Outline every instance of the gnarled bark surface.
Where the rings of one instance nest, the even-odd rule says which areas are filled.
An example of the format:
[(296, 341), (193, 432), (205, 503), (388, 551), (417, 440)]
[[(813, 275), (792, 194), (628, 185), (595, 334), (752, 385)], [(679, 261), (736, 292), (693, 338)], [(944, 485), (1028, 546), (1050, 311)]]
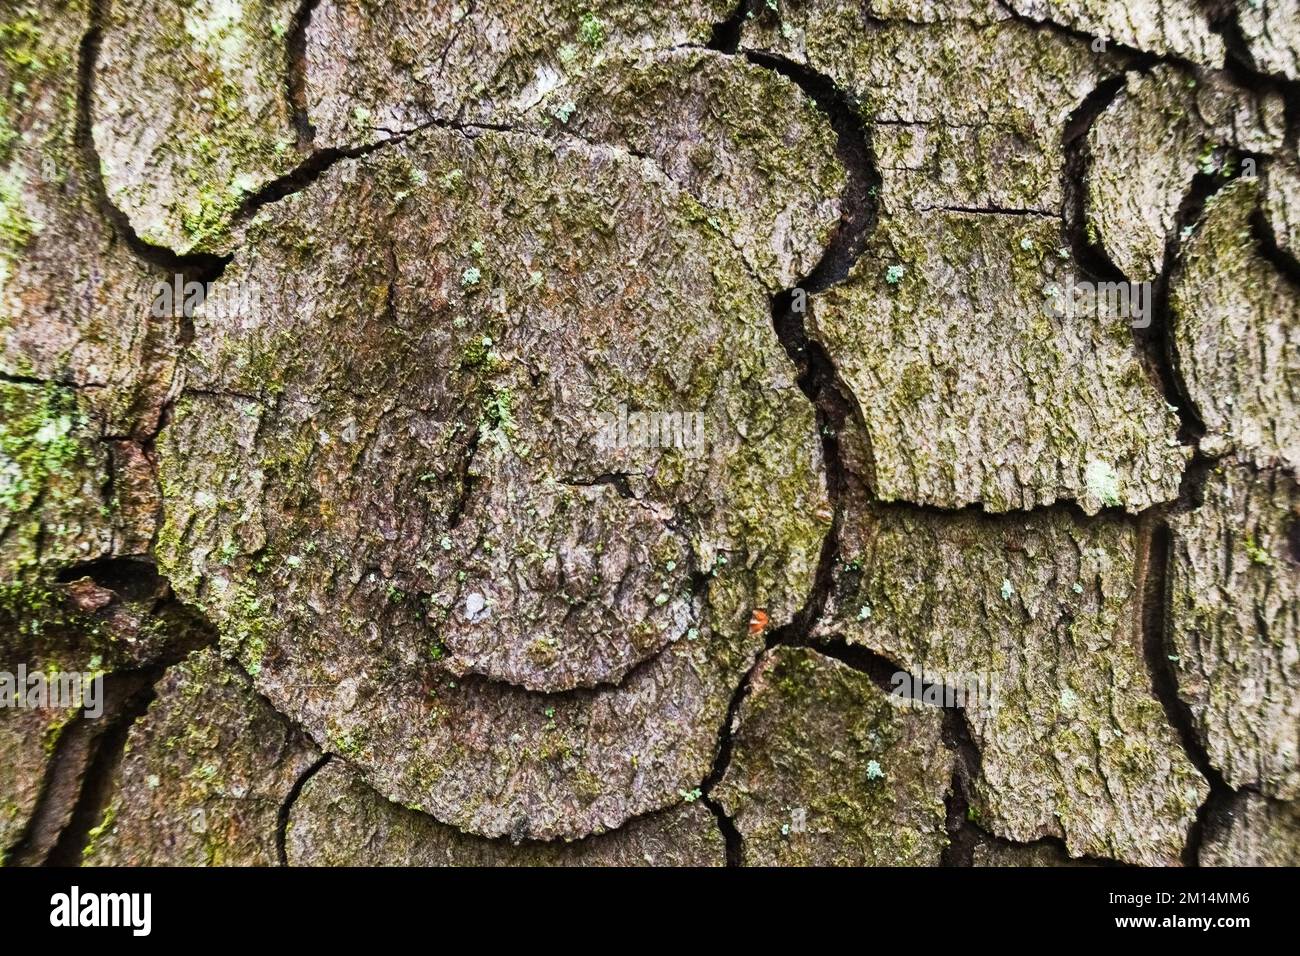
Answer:
[(1297, 496), (1297, 56), (1295, 4), (993, 0), (589, 2), (298, 0), (25, 0), (0, 10), (0, 666), (102, 676), (104, 716), (7, 697), (0, 711), (0, 851), (8, 863), (555, 865), (1295, 863), (1300, 771), (1300, 500)]

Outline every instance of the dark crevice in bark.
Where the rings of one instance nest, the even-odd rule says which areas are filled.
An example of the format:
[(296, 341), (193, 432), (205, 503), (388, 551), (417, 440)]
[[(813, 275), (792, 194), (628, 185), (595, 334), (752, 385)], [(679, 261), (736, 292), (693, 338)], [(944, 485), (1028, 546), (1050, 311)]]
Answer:
[(1221, 38), (1225, 45), (1225, 60), (1223, 70), (1217, 71), (1177, 54), (1145, 51), (1047, 19), (1036, 19), (1018, 12), (1005, 0), (997, 0), (998, 4), (1013, 20), (1038, 29), (1048, 30), (1088, 44), (1095, 50), (1100, 42), (1107, 54), (1115, 55), (1127, 69), (1148, 69), (1158, 64), (1174, 66), (1199, 77), (1209, 72), (1219, 73), (1236, 85), (1244, 89), (1278, 93), (1283, 99), (1286, 109), (1288, 136), (1294, 146), (1300, 127), (1300, 83), (1281, 76), (1261, 72), (1257, 69), (1240, 29), (1234, 0), (1201, 0), (1211, 30)]
[(1198, 451), (1187, 465), (1181, 480), (1178, 500), (1160, 514), (1181, 513), (1198, 509), (1204, 502), (1204, 489), (1210, 473), (1218, 464), (1221, 459), (1202, 455)]
[[(1100, 243), (1091, 239), (1087, 228), (1088, 182), (1092, 159), (1088, 144), (1088, 135), (1097, 119), (1124, 90), (1125, 78), (1121, 73), (1099, 83), (1067, 120), (1062, 139), (1065, 156), (1063, 196), (1066, 235), (1074, 261), (1088, 281), (1128, 284), (1129, 280), (1110, 258)], [(1144, 369), (1167, 403), (1177, 408), (1179, 417), (1179, 441), (1193, 445), (1203, 432), (1198, 416), (1186, 395), (1186, 390), (1177, 371), (1167, 308), (1168, 282), (1159, 277), (1152, 288), (1150, 327), (1144, 329), (1132, 328), (1135, 346)], [(1179, 220), (1166, 244), (1165, 277), (1169, 273), (1178, 245), (1178, 237), (1184, 224)]]
[(306, 32), (319, 0), (301, 0), (286, 37), (286, 93), (288, 110), (296, 136), (297, 148), (305, 154), (312, 151), (316, 131), (309, 119), (306, 84)]
[(867, 129), (855, 105), (828, 77), (774, 56), (749, 52), (746, 60), (790, 78), (828, 117), (837, 138), (836, 153), (848, 176), (841, 198), (841, 218), (820, 259), (806, 277), (794, 286), (772, 297), (771, 308), (776, 336), (799, 373), (798, 384), (813, 406), (822, 442), (828, 496), (832, 504), (832, 525), (823, 544), (812, 592), (800, 613), (771, 637), (778, 642), (790, 636), (807, 634), (820, 617), (831, 587), (848, 476), (839, 436), (849, 421), (861, 423), (863, 418), (850, 389), (842, 381), (826, 348), (808, 334), (807, 317), (814, 306), (812, 296), (844, 281), (862, 253), (877, 219), (876, 199), (881, 181)]
[(701, 801), (714, 816), (724, 841), (725, 849), (725, 866), (730, 867), (739, 867), (743, 865), (743, 842), (742, 837), (734, 822), (715, 799), (707, 795), (707, 790), (705, 795), (701, 797)]
[[(808, 648), (849, 667), (869, 678), (876, 687), (887, 694), (894, 693), (892, 678), (894, 674), (905, 671), (882, 655), (862, 645), (851, 644), (837, 637), (825, 638), (802, 635), (790, 635), (772, 642), (773, 646), (777, 645)], [(919, 681), (913, 681), (909, 686), (915, 690), (919, 689)], [(914, 699), (919, 699), (913, 694)]]
[(1293, 81), (1284, 76), (1267, 73), (1259, 69), (1242, 29), (1236, 0), (1200, 0), (1211, 28), (1224, 42), (1225, 50), (1224, 73), (1235, 83), (1245, 89), (1276, 94), (1282, 97), (1285, 106), (1288, 137), (1295, 144), (1297, 131), (1300, 127), (1300, 81)]
[[(1092, 161), (1088, 137), (1095, 122), (1117, 98), (1125, 87), (1125, 75), (1121, 74), (1107, 78), (1098, 84), (1068, 118), (1062, 138), (1065, 159), (1062, 190), (1066, 235), (1074, 262), (1087, 281), (1128, 284), (1128, 279), (1110, 258), (1099, 240), (1092, 240), (1088, 228), (1088, 182)], [(1132, 332), (1139, 358), (1150, 379), (1169, 403), (1174, 405), (1181, 389), (1162, 358), (1162, 349), (1157, 347), (1157, 338), (1151, 331), (1133, 328)], [(1158, 325), (1156, 317), (1158, 310), (1152, 298), (1152, 326)], [(1180, 440), (1190, 440), (1181, 434), (1187, 428), (1180, 418)]]
[(977, 835), (968, 819), (970, 804), (966, 789), (967, 782), (960, 770), (955, 768), (951, 780), (949, 792), (945, 800), (945, 827), (948, 838), (948, 844), (941, 853), (940, 865), (947, 867), (972, 867)]
[(400, 132), (381, 140), (355, 147), (343, 148), (331, 147), (315, 151), (289, 172), (268, 182), (246, 197), (234, 218), (233, 223), (246, 222), (264, 207), (300, 192), (313, 184), (339, 162), (362, 157), (379, 149), (399, 143), (410, 133)]
[(146, 666), (118, 670), (103, 676), (104, 712), (98, 719), (79, 714), (59, 738), (47, 772), (46, 781), (29, 828), (13, 857), (15, 863), (31, 865), (78, 866), (94, 827), (98, 825), (112, 796), (115, 777), (131, 727), (146, 712), (166, 671), (197, 650), (217, 643), (216, 632), (201, 615), (172, 597), (167, 580), (158, 575), (152, 562), (133, 559), (106, 559), (67, 568), (59, 577), (74, 581), (88, 576), (123, 600), (154, 600), (152, 618), (174, 637)]
[[(807, 643), (807, 635), (823, 612), (830, 591), (842, 517), (842, 495), (846, 481), (838, 434), (851, 415), (862, 418), (823, 346), (809, 337), (805, 321), (811, 294), (824, 291), (845, 279), (864, 248), (877, 216), (875, 200), (881, 182), (866, 127), (854, 102), (827, 77), (809, 68), (770, 54), (740, 50), (741, 31), (750, 5), (743, 1), (730, 18), (715, 27), (711, 49), (743, 56), (747, 61), (788, 78), (825, 113), (837, 138), (836, 153), (848, 176), (841, 198), (841, 219), (816, 265), (797, 285), (773, 295), (770, 303), (775, 334), (798, 372), (798, 385), (814, 407), (822, 444), (828, 496), (833, 506), (831, 524), (823, 543), (811, 593), (791, 621), (767, 632), (764, 651), (779, 645), (796, 646)], [(742, 836), (711, 793), (729, 767), (737, 715), (762, 657), (761, 653), (732, 696), (720, 733), (714, 764), (701, 786), (702, 799), (717, 818), (727, 844), (728, 865), (740, 865), (743, 852)]]
[(462, 522), (476, 481), (473, 471), (473, 464), (481, 438), (481, 429), (475, 428), (471, 433), (464, 454), (460, 457), (458, 465), (458, 490), (452, 501), (444, 522), (445, 526), (451, 530), (456, 530)]
[(770, 53), (748, 50), (743, 55), (749, 62), (782, 75), (791, 81), (826, 115), (837, 138), (836, 154), (847, 174), (847, 182), (841, 197), (841, 219), (819, 262), (798, 286), (810, 294), (823, 291), (843, 281), (864, 250), (878, 217), (877, 197), (882, 181), (876, 162), (869, 132), (856, 101), (836, 86), (831, 78), (809, 67)]
[(999, 215), (1017, 217), (1040, 218), (1059, 218), (1059, 214), (1055, 211), (1026, 208), (982, 207), (978, 206), (945, 205), (927, 205), (917, 207), (917, 212), (939, 212), (986, 215)]
[(727, 19), (714, 24), (707, 48), (726, 54), (734, 54), (738, 51), (745, 20), (749, 16), (751, 7), (750, 0), (740, 0), (735, 10)]
[(1018, 12), (1005, 0), (997, 0), (997, 5), (1014, 21), (1035, 29), (1047, 31), (1085, 43), (1102, 55), (1101, 50), (1124, 61), (1127, 69), (1164, 63), (1177, 66), (1193, 72), (1200, 72), (1201, 66), (1176, 54), (1161, 54), (1132, 47), (1111, 38), (1098, 35), (1048, 19), (1037, 19)]
[[(842, 198), (841, 220), (816, 266), (802, 281), (772, 298), (773, 321), (777, 336), (799, 373), (799, 385), (815, 408), (822, 438), (828, 491), (833, 507), (832, 525), (824, 541), (811, 595), (792, 621), (767, 633), (763, 654), (779, 646), (811, 648), (866, 675), (885, 693), (896, 693), (893, 677), (903, 669), (867, 648), (810, 636), (823, 614), (832, 589), (849, 479), (838, 437), (848, 421), (862, 422), (861, 413), (823, 345), (809, 336), (805, 320), (811, 294), (823, 292), (844, 281), (863, 252), (878, 218), (877, 198), (882, 181), (874, 157), (869, 134), (856, 103), (825, 76), (808, 67), (765, 52), (745, 51), (746, 60), (791, 79), (828, 117), (837, 136), (837, 155), (849, 176)], [(717, 816), (728, 845), (728, 862), (737, 866), (743, 847), (739, 832), (710, 794), (729, 766), (737, 715), (751, 684), (757, 661), (735, 692), (728, 709), (713, 770), (703, 784), (704, 799)], [(948, 813), (965, 816), (966, 780), (979, 769), (980, 756), (972, 741), (965, 714), (954, 708), (944, 712), (944, 740), (957, 757)], [(716, 29), (714, 49), (739, 49), (739, 25), (735, 36)], [(734, 18), (740, 25), (749, 6), (743, 3)], [(999, 210), (1011, 214), (1038, 215), (1035, 210)], [(955, 849), (951, 859), (962, 862), (970, 855)], [(910, 684), (917, 696), (922, 692), (919, 680)]]
[(293, 807), (307, 783), (332, 760), (332, 755), (324, 754), (303, 772), (296, 780), (279, 808), (277, 815), (276, 840), (277, 858), (281, 866), (288, 866), (287, 845), (287, 831)]
[(35, 375), (14, 374), (0, 371), (0, 382), (7, 384), (47, 387), (52, 386), (74, 390), (88, 390), (108, 387), (103, 383), (91, 383), (40, 377)]
[(1287, 558), (1291, 564), (1300, 566), (1300, 518), (1293, 518), (1287, 526), (1286, 534), (1287, 538)]
[(48, 866), (79, 866), (89, 844), (91, 832), (101, 821), (113, 794), (117, 770), (123, 758), (129, 733), (135, 722), (145, 714), (156, 695), (155, 682), (162, 677), (163, 668), (152, 668), (146, 671), (121, 676), (123, 681), (129, 680), (132, 686), (118, 717), (102, 734), (86, 769), (80, 790), (66, 826), (44, 862)]
[(943, 741), (954, 754), (954, 767), (948, 795), (945, 799), (946, 827), (949, 841), (941, 856), (941, 864), (950, 867), (972, 867), (975, 841), (971, 828), (967, 825), (969, 821), (973, 780), (978, 776), (981, 766), (981, 756), (972, 736), (969, 720), (963, 708), (945, 707), (943, 711)]
[(1198, 173), (1194, 178), (1180, 206), (1173, 226), (1166, 238), (1162, 273), (1155, 280), (1153, 292), (1153, 316), (1150, 328), (1135, 331), (1150, 361), (1157, 370), (1167, 402), (1175, 407), (1180, 421), (1179, 438), (1184, 444), (1198, 445), (1205, 432), (1205, 425), (1181, 375), (1171, 304), (1172, 288), (1180, 273), (1182, 248), (1185, 233), (1199, 221), (1209, 198), (1227, 183), (1222, 176)]
[(1007, 839), (993, 834), (978, 824), (968, 820), (964, 826), (972, 845), (972, 854), (977, 844), (989, 844), (1008, 849), (1031, 849), (1035, 847), (1049, 847), (1062, 857), (1081, 865), (1111, 868), (1128, 868), (1133, 865), (1112, 859), (1101, 857), (1071, 855), (1064, 839), (1056, 836), (1044, 836), (1029, 842), (1020, 842)]
[(1184, 867), (1199, 867), (1201, 851), (1209, 834), (1215, 832), (1217, 823), (1221, 828), (1223, 819), (1230, 816), (1231, 810), (1240, 793), (1221, 781), (1217, 785), (1211, 780), (1211, 792), (1205, 801), (1198, 809), (1196, 819), (1189, 831), (1187, 842), (1182, 852), (1181, 861)]
[[(958, 689), (937, 683), (927, 685), (906, 669), (879, 652), (862, 645), (852, 644), (839, 637), (800, 636), (772, 642), (788, 646), (807, 647), (837, 661), (870, 678), (877, 687), (890, 696), (899, 697), (902, 690), (908, 688), (907, 698), (915, 702), (915, 707), (941, 711), (944, 719), (943, 738), (945, 743), (956, 755), (960, 769), (969, 776), (978, 774), (983, 761), (973, 739), (968, 719), (963, 706), (932, 703), (925, 700), (926, 689), (944, 701), (961, 700)], [(900, 686), (895, 679), (897, 675), (905, 675), (910, 679)]]
[(1189, 760), (1209, 784), (1210, 793), (1191, 828), (1182, 855), (1184, 865), (1195, 866), (1204, 832), (1205, 821), (1212, 807), (1231, 797), (1232, 791), (1217, 768), (1213, 766), (1197, 731), (1191, 710), (1179, 695), (1176, 670), (1170, 657), (1173, 647), (1170, 630), (1172, 534), (1166, 520), (1153, 514), (1142, 527), (1141, 583), (1142, 587), (1142, 648), (1154, 695), (1161, 705)]
[(573, 487), (588, 487), (609, 486), (613, 488), (621, 498), (635, 500), (636, 496), (632, 491), (629, 481), (630, 474), (625, 472), (607, 472), (590, 478), (570, 479), (564, 483)]
[[(1000, 511), (988, 511), (983, 501), (977, 501), (958, 507), (952, 507), (901, 500), (888, 501), (870, 499), (870, 510), (879, 513), (889, 512), (949, 520), (964, 516), (975, 516), (984, 521), (1020, 525), (1030, 516), (1056, 514), (1084, 521), (1094, 521), (1107, 516), (1123, 519), (1142, 514), (1162, 506), (1154, 504), (1140, 512), (1130, 512), (1122, 506), (1102, 506), (1095, 512), (1087, 512), (1078, 500), (1063, 498), (1048, 503)], [(868, 497), (864, 487), (861, 495)]]
[(764, 654), (760, 654), (735, 690), (729, 703), (720, 733), (718, 749), (711, 770), (701, 784), (701, 800), (715, 816), (725, 841), (727, 866), (741, 866), (743, 858), (743, 839), (738, 829), (719, 802), (712, 795), (714, 789), (721, 781), (730, 763), (734, 745), (733, 736), (738, 720), (739, 709), (749, 691), (754, 673), (762, 660)]
[[(942, 721), (942, 740), (954, 756), (954, 768), (945, 802), (945, 827), (949, 841), (941, 856), (941, 865), (952, 867), (971, 866), (975, 840), (967, 825), (972, 782), (980, 773), (982, 757), (974, 741), (969, 720), (964, 707), (934, 704), (924, 701), (925, 684), (883, 655), (863, 646), (849, 644), (839, 639), (793, 637), (775, 643), (808, 647), (869, 677), (878, 688), (891, 696), (898, 696), (900, 688), (895, 679), (898, 674), (907, 674), (909, 681), (901, 686), (911, 689), (909, 695), (918, 710), (927, 708), (939, 710)], [(959, 699), (956, 689), (935, 683), (930, 689), (944, 701)]]
[(118, 746), (112, 735), (124, 724), (134, 719), (132, 713), (149, 678), (139, 672), (106, 675), (103, 679), (103, 713), (97, 719), (80, 712), (59, 735), (47, 767), (40, 795), (22, 836), (7, 855), (6, 865), (16, 866), (63, 865), (75, 864), (79, 859), (55, 860), (54, 854), (66, 829), (76, 822), (77, 808), (103, 751)]
[(1086, 224), (1087, 198), (1087, 178), (1091, 162), (1087, 136), (1098, 117), (1113, 103), (1125, 86), (1125, 74), (1118, 74), (1102, 80), (1068, 116), (1062, 137), (1064, 156), (1062, 191), (1066, 236), (1074, 262), (1092, 279), (1122, 282), (1123, 276), (1100, 247), (1089, 239)]
[(379, 129), (385, 138), (351, 147), (329, 147), (315, 150), (289, 172), (269, 181), (247, 196), (232, 220), (232, 225), (247, 222), (262, 208), (305, 190), (341, 161), (361, 158), (383, 149), (399, 145), (411, 136), (430, 128), (453, 130), (470, 136), (487, 131), (510, 132), (514, 131), (511, 127), (484, 123), (467, 123), (439, 118), (431, 118), (407, 128), (396, 130)]
[[(95, 73), (101, 43), (108, 20), (111, 0), (91, 0), (88, 29), (80, 43), (77, 68), (75, 147), (80, 159), (80, 171), (100, 216), (135, 258), (170, 281), (179, 276), (186, 282), (197, 282), (208, 286), (222, 275), (230, 260), (231, 256), (196, 252), (181, 255), (169, 248), (147, 242), (137, 234), (127, 215), (113, 203), (108, 194), (93, 133), (93, 108)], [(170, 417), (171, 400), (166, 400), (158, 411), (157, 424), (145, 429), (139, 424), (147, 418), (148, 409), (132, 406), (132, 433), (141, 432), (138, 442), (143, 452), (152, 460), (155, 441)], [(146, 346), (154, 344), (161, 330), (164, 350), (183, 348), (193, 339), (193, 323), (189, 313), (182, 309), (175, 341), (153, 320), (146, 330)], [(138, 391), (137, 401), (145, 401), (154, 391), (146, 377)], [(165, 395), (170, 389), (160, 389)]]
[(88, 577), (98, 586), (113, 592), (123, 601), (149, 601), (169, 592), (169, 587), (165, 579), (159, 573), (153, 561), (139, 557), (107, 557), (74, 564), (61, 569), (56, 575), (55, 581), (66, 584)]
[(1256, 208), (1251, 215), (1250, 220), (1252, 235), (1260, 255), (1268, 261), (1293, 284), (1300, 286), (1300, 250), (1281, 248), (1272, 223), (1262, 204), (1267, 197), (1269, 188), (1268, 174), (1266, 169), (1262, 182), (1261, 205)]
[[(1170, 291), (1177, 272), (1185, 231), (1199, 219), (1207, 200), (1228, 181), (1223, 176), (1196, 174), (1166, 237), (1162, 273), (1155, 278), (1151, 292), (1151, 322), (1147, 328), (1132, 328), (1135, 346), (1145, 369), (1167, 403), (1175, 409), (1179, 419), (1179, 439), (1182, 444), (1196, 446), (1206, 430), (1181, 375), (1170, 307)], [(1092, 162), (1087, 139), (1093, 124), (1125, 87), (1123, 74), (1104, 79), (1068, 118), (1062, 139), (1066, 159), (1063, 177), (1063, 198), (1066, 235), (1075, 262), (1090, 281), (1129, 283), (1129, 279), (1115, 264), (1100, 244), (1089, 239), (1087, 225), (1087, 188)]]

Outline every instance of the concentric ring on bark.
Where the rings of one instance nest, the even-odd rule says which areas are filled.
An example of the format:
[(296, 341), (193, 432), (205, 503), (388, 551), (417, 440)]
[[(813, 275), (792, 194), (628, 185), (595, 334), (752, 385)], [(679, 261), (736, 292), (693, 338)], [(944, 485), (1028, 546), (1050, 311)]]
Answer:
[(158, 548), (180, 594), (204, 605), (262, 693), (328, 749), (348, 757), (384, 795), (477, 834), (573, 838), (670, 804), (706, 774), (731, 694), (762, 643), (745, 630), (751, 608), (765, 608), (774, 626), (790, 619), (808, 594), (829, 517), (814, 415), (772, 330), (764, 289), (703, 206), (647, 161), (610, 148), (494, 132), (476, 137), (435, 129), (362, 160), (341, 163), (310, 189), (265, 209), (198, 317), (189, 384), (161, 444), (166, 521)]

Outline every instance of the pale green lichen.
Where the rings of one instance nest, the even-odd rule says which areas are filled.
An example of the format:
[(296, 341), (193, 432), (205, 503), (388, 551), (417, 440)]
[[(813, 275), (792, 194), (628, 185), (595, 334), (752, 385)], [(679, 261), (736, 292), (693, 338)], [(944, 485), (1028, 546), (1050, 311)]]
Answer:
[(26, 246), (34, 232), (34, 227), (26, 211), (26, 202), (22, 194), (23, 182), (21, 171), (11, 169), (0, 171), (0, 261), (14, 259)]
[(71, 390), (52, 385), (43, 387), (0, 384), (0, 494), (0, 510), (12, 514), (27, 509), (53, 478), (71, 478), (82, 462), (84, 447), (76, 433), (84, 422)]
[(591, 12), (587, 12), (581, 18), (579, 28), (579, 38), (584, 44), (593, 49), (598, 48), (604, 44), (607, 33), (605, 25), (602, 20)]
[(1101, 460), (1089, 460), (1085, 469), (1085, 483), (1088, 494), (1110, 507), (1122, 506), (1123, 502), (1120, 492), (1119, 475), (1109, 463)]

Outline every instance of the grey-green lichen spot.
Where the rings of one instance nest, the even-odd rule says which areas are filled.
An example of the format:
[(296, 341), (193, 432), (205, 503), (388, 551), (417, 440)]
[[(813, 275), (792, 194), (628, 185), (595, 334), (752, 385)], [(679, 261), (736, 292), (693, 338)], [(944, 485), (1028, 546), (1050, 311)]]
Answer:
[(129, 218), (136, 233), (145, 241), (182, 253), (194, 250), (226, 251), (232, 219), (248, 195), (300, 162), (286, 92), (287, 35), (299, 4), (296, 0), (189, 0), (179, 3), (150, 0), (121, 0), (110, 5), (93, 78), (94, 139), (110, 201)]
[(1186, 244), (1181, 272), (1174, 278), (1170, 297), (1174, 336), (1182, 378), (1207, 431), (1201, 447), (1212, 454), (1235, 448), (1239, 455), (1263, 468), (1275, 464), (1294, 469), (1300, 461), (1300, 407), (1294, 397), (1300, 393), (1300, 287), (1261, 255), (1252, 224), (1259, 201), (1259, 180), (1236, 180), (1208, 201), (1203, 218)]
[(264, 866), (278, 863), (275, 839), (280, 809), (319, 754), (278, 714), (254, 692), (245, 675), (223, 662), (214, 650), (198, 651), (163, 676), (148, 712), (132, 726), (122, 762), (114, 774), (114, 795), (84, 849), (84, 863), (96, 866)]
[(952, 778), (954, 755), (942, 742), (942, 716), (938, 710), (914, 707), (876, 687), (868, 676), (810, 649), (777, 647), (761, 658), (737, 717), (731, 761), (714, 795), (741, 833), (743, 860), (747, 865), (936, 865), (947, 842), (944, 801)]
[(730, 0), (694, 0), (678, 4), (648, 4), (631, 0), (594, 0), (588, 3), (554, 0), (523, 4), (507, 0), (383, 0), (321, 0), (306, 30), (306, 106), (320, 146), (336, 146), (373, 140), (384, 131), (408, 129), (435, 118), (498, 123), (512, 123), (555, 88), (618, 55), (708, 43), (713, 25), (732, 13)]
[(16, 587), (42, 564), (54, 565), (98, 558), (108, 551), (112, 535), (105, 494), (108, 478), (106, 455), (95, 436), (82, 401), (74, 390), (52, 385), (34, 385), (0, 382), (0, 583)]
[(866, 646), (910, 674), (937, 674), (946, 686), (967, 688), (963, 716), (981, 756), (972, 805), (980, 825), (994, 836), (1020, 842), (1062, 837), (1070, 853), (1151, 865), (1176, 863), (1208, 786), (1188, 760), (1153, 691), (1142, 655), (1138, 534), (1123, 517), (1080, 518), (1073, 510), (1056, 508), (1025, 516), (941, 515), (895, 506), (881, 509), (858, 502), (849, 507), (830, 603), (817, 632)]
[(1116, 267), (1132, 282), (1154, 281), (1165, 268), (1166, 246), (1174, 237), (1177, 217), (1198, 173), (1221, 179), (1238, 169), (1229, 151), (1264, 153), (1281, 148), (1285, 130), (1284, 104), (1279, 94), (1240, 89), (1211, 73), (1203, 78), (1173, 66), (1159, 65), (1146, 73), (1128, 73), (1124, 87), (1094, 122), (1088, 134), (1087, 226)]
[(1207, 477), (1201, 507), (1171, 519), (1170, 610), (1172, 654), (1180, 698), (1187, 704), (1209, 759), (1233, 788), (1248, 787), (1285, 801), (1300, 798), (1300, 701), (1293, 689), (1300, 676), (1300, 583), (1296, 569), (1296, 534), (1300, 513), (1300, 492), (1291, 476), (1279, 471), (1259, 471), (1234, 462), (1224, 462)]
[(337, 761), (333, 761), (308, 780), (292, 809), (286, 832), (287, 863), (299, 866), (722, 866), (725, 862), (725, 843), (713, 814), (700, 802), (689, 803), (630, 821), (615, 831), (574, 841), (512, 843), (507, 840), (489, 840), (460, 832), (421, 813), (388, 802)]
[[(880, 498), (956, 508), (975, 503), (990, 511), (1027, 509), (1061, 500), (1076, 500), (1089, 514), (1110, 506), (1135, 511), (1175, 497), (1187, 454), (1177, 440), (1177, 421), (1146, 374), (1134, 349), (1128, 317), (1103, 307), (1087, 312), (1053, 296), (1055, 290), (1072, 289), (1069, 262), (1058, 255), (1060, 222), (1052, 217), (938, 212), (898, 214), (880, 226), (847, 282), (817, 299), (809, 325), (827, 348), (857, 405), (871, 452), (869, 481)], [(902, 276), (891, 282), (891, 267), (906, 262)]]
[(745, 630), (752, 608), (764, 609), (774, 627), (790, 620), (806, 598), (830, 520), (815, 420), (773, 331), (765, 291), (701, 203), (656, 169), (617, 149), (515, 134), (430, 131), (327, 174), (314, 188), (267, 209), (220, 282), (258, 289), (261, 307), (197, 317), (190, 386), (163, 438), (161, 473), (167, 513), (159, 557), (180, 594), (204, 606), (260, 689), (326, 748), (348, 756), (383, 795), (477, 834), (575, 838), (671, 803), (705, 777), (727, 701), (761, 641)]

